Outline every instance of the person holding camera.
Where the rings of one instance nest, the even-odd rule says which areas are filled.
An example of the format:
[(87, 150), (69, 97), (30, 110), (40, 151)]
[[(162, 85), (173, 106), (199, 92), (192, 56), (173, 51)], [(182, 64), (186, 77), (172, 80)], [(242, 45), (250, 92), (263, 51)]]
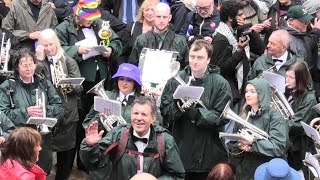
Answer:
[[(213, 54), (210, 63), (219, 66), (221, 70), (221, 74), (229, 83), (231, 87), (234, 107), (234, 111), (238, 112), (238, 106), (243, 96), (243, 86), (246, 82), (246, 77), (249, 71), (250, 67), (250, 63), (249, 59), (251, 50), (254, 54), (263, 54), (264, 50), (264, 46), (259, 34), (254, 31), (259, 31), (263, 29), (263, 25), (259, 24), (252, 25), (250, 24), (244, 24), (245, 17), (243, 11), (243, 7), (241, 4), (234, 1), (226, 1), (221, 4), (220, 15), (221, 22), (213, 35)], [(235, 35), (235, 32), (238, 32), (238, 35)], [(255, 47), (252, 49), (249, 47)]]
[[(196, 39), (203, 39), (211, 43), (212, 39), (211, 35), (214, 33), (220, 22), (219, 14), (218, 9), (214, 6), (214, 2), (211, 0), (196, 0), (196, 8), (195, 6), (196, 11), (192, 11), (188, 13), (187, 18), (184, 24), (181, 29), (179, 34), (184, 35), (188, 32), (189, 38), (188, 36), (188, 41), (191, 45)], [(190, 25), (192, 26), (192, 30), (188, 30)]]

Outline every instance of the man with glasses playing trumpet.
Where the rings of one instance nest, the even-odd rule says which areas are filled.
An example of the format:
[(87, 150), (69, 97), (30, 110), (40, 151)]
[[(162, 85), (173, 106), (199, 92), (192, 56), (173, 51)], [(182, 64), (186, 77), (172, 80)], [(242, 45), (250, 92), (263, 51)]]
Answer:
[[(212, 45), (208, 42), (204, 40), (196, 40), (191, 46), (189, 54), (189, 66), (178, 72), (177, 76), (168, 81), (163, 91), (160, 108), (162, 117), (167, 120), (172, 128), (172, 132), (179, 148), (180, 156), (186, 171), (186, 180), (191, 179), (205, 179), (213, 166), (221, 162), (227, 162), (227, 154), (219, 137), (219, 132), (223, 131), (224, 126), (228, 121), (221, 120), (219, 117), (224, 107), (231, 98), (231, 90), (228, 82), (223, 77), (219, 75), (219, 68), (213, 65), (209, 65), (211, 54), (212, 56)], [(190, 100), (188, 101), (192, 105), (180, 110), (177, 103), (182, 104), (182, 102), (173, 99), (173, 95), (179, 84), (187, 84), (188, 81), (191, 86), (199, 86), (205, 88), (200, 100)], [(187, 105), (182, 105), (179, 107), (184, 107)], [(176, 79), (180, 79), (178, 82)]]
[[(52, 84), (40, 74), (35, 74), (35, 59), (32, 53), (31, 53), (26, 49), (20, 49), (18, 59), (14, 64), (15, 73), (0, 86), (0, 109), (17, 127), (22, 126), (32, 126), (27, 124), (28, 117), (50, 117), (59, 119), (63, 114), (63, 107), (60, 98)], [(40, 151), (38, 165), (49, 175), (52, 165), (52, 153), (51, 140), (52, 136), (50, 132), (42, 135), (42, 145), (41, 143), (42, 151)], [(42, 103), (37, 106), (39, 99), (35, 94), (43, 94), (41, 99)]]

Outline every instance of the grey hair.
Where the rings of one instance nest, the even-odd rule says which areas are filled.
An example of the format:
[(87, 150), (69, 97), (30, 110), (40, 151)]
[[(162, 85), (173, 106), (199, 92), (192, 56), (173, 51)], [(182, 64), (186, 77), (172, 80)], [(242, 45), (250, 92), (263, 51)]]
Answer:
[(279, 39), (283, 46), (284, 45), (288, 47), (286, 48), (289, 48), (292, 41), (291, 36), (287, 30), (280, 29), (280, 30), (273, 31), (271, 35), (275, 36)]
[(157, 116), (157, 115), (156, 111), (157, 113), (155, 102), (151, 97), (147, 96), (140, 96), (136, 98), (135, 99), (132, 104), (132, 108), (135, 104), (143, 105), (145, 104), (150, 105), (150, 106), (152, 110), (151, 115), (153, 116)]

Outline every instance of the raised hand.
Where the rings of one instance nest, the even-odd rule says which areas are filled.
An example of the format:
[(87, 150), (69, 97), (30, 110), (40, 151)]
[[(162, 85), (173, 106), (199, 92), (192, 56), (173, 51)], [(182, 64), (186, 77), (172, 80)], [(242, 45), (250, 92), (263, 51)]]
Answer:
[(86, 128), (85, 129), (85, 136), (86, 136), (85, 138), (87, 145), (92, 146), (96, 145), (102, 138), (102, 136), (104, 132), (104, 130), (101, 130), (98, 134), (98, 121), (95, 121)]

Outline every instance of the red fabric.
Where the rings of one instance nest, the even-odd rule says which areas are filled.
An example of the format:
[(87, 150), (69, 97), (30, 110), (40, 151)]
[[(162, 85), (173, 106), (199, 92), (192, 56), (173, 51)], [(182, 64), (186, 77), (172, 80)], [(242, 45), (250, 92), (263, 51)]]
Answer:
[(0, 167), (0, 180), (10, 179), (11, 180), (45, 180), (46, 178), (46, 174), (39, 166), (35, 165), (32, 167), (31, 171), (29, 171), (16, 161), (14, 160), (6, 160)]

